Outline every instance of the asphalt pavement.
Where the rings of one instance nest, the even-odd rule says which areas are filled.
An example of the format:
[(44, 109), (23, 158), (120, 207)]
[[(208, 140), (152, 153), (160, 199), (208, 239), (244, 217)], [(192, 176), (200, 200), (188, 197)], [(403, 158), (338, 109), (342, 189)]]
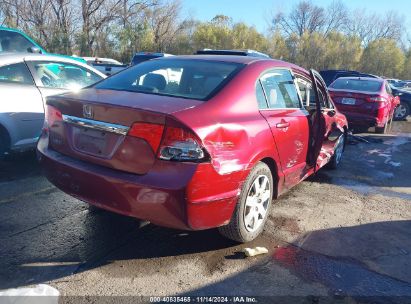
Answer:
[[(362, 302), (401, 303), (411, 302), (411, 120), (395, 123), (390, 135), (362, 134), (359, 140), (352, 139), (346, 149), (341, 167), (335, 171), (323, 169), (274, 202), (264, 234), (250, 244), (240, 245), (224, 239), (214, 230), (194, 232), (180, 231), (158, 227), (137, 220), (96, 209), (59, 191), (46, 180), (37, 164), (34, 153), (26, 153), (0, 163), (0, 290), (44, 283), (56, 288), (68, 303), (74, 300), (70, 296), (153, 296), (190, 295), (259, 296), (267, 302), (279, 299), (309, 303), (333, 302), (341, 299), (350, 303)], [(243, 247), (266, 246), (269, 254), (248, 258), (241, 253)]]

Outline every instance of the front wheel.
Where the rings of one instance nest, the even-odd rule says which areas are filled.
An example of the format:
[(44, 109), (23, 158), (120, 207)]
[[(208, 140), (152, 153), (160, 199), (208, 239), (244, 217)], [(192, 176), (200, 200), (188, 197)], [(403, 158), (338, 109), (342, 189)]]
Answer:
[(328, 167), (331, 169), (337, 169), (342, 159), (344, 150), (345, 148), (345, 141), (346, 137), (345, 134), (342, 134), (338, 139), (335, 146), (334, 150), (334, 154), (331, 158), (330, 163), (329, 161)]
[(238, 201), (229, 224), (218, 228), (220, 232), (225, 237), (241, 243), (252, 241), (254, 239), (261, 233), (263, 229), (268, 216), (272, 201), (273, 193), (273, 179), (270, 169), (265, 163), (259, 162), (250, 172), (244, 184)]

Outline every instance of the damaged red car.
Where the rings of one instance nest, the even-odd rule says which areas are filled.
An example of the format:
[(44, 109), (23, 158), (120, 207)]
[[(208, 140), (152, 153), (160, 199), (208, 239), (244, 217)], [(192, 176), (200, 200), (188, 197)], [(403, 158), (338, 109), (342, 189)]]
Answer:
[(254, 57), (217, 55), (194, 55), (156, 59), (139, 64), (79, 92), (50, 97), (47, 102), (46, 120), (43, 132), (38, 144), (38, 157), (49, 180), (60, 189), (81, 200), (106, 210), (146, 220), (158, 225), (180, 229), (197, 230), (217, 227), (224, 236), (240, 242), (250, 241), (260, 234), (268, 217), (272, 200), (325, 165), (337, 168), (343, 153), (347, 131), (347, 119), (334, 107), (325, 85), (319, 74), (282, 61)]

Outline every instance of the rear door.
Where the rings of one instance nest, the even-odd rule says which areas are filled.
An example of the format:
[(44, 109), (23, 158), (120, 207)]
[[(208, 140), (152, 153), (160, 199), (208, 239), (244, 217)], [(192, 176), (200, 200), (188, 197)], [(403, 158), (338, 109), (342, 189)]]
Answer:
[[(266, 101), (266, 108), (263, 107), (263, 102), (259, 101), (260, 107), (260, 112), (265, 118), (269, 125), (276, 143), (277, 148), (280, 158), (282, 170), (285, 176), (285, 187), (289, 188), (298, 183), (305, 174), (306, 164), (306, 157), (308, 149), (309, 133), (308, 112), (302, 107), (298, 93), (294, 82), (294, 78), (291, 71), (287, 69), (271, 69), (262, 74), (257, 84), (257, 93), (260, 85), (261, 91)], [(261, 93), (259, 98), (261, 101)]]
[(310, 166), (314, 166), (315, 171), (325, 165), (330, 159), (334, 153), (334, 149), (338, 139), (344, 132), (344, 129), (341, 127), (336, 119), (336, 111), (329, 95), (325, 84), (319, 73), (314, 70), (310, 70), (310, 72), (312, 83), (313, 94), (310, 95), (310, 102), (309, 106), (312, 110), (311, 114), (312, 132), (310, 149), (308, 155), (308, 162)]

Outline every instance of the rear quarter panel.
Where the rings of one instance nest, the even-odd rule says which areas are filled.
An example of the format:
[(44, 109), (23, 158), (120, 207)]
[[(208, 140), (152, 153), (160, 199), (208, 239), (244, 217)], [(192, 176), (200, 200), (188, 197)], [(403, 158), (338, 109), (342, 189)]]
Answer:
[[(194, 130), (211, 156), (211, 162), (214, 173), (203, 171), (204, 183), (197, 183), (195, 191), (191, 191), (192, 200), (200, 200), (204, 196), (210, 197), (224, 193), (238, 194), (242, 184), (253, 166), (259, 161), (265, 158), (270, 158), (279, 165), (279, 158), (270, 129), (266, 121), (260, 113), (258, 109), (255, 91), (255, 83), (262, 71), (270, 67), (266, 61), (259, 61), (247, 66), (227, 84), (225, 88), (211, 99), (195, 107), (172, 115)], [(273, 178), (283, 180), (282, 171), (273, 172)], [(215, 174), (212, 180), (206, 176), (211, 177)]]

